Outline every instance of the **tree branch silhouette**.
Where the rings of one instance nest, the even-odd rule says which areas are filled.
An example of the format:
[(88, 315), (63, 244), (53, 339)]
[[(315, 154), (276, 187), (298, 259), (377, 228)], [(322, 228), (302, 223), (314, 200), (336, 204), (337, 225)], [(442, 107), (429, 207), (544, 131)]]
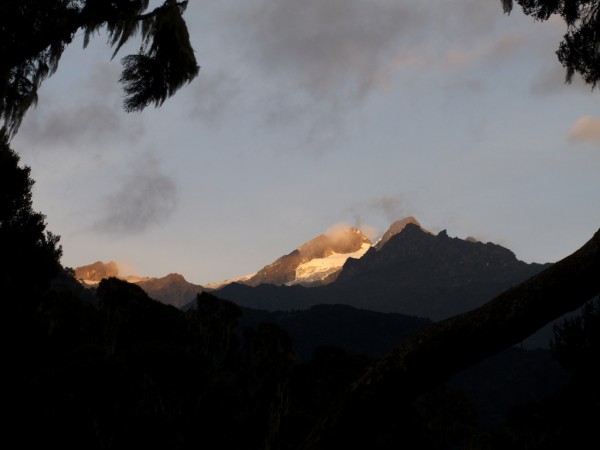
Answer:
[(26, 112), (37, 103), (37, 93), (41, 83), (55, 72), (64, 51), (81, 29), (84, 35), (84, 48), (88, 45), (91, 38), (104, 29), (108, 33), (108, 44), (115, 48), (113, 56), (130, 40), (139, 36), (142, 40), (137, 54), (125, 56), (122, 60), (124, 69), (120, 80), (123, 84), (125, 93), (124, 108), (128, 111), (141, 110), (151, 104), (159, 106), (179, 89), (198, 75), (199, 70), (183, 16), (188, 1), (166, 0), (148, 13), (149, 0), (132, 0), (125, 2), (113, 0), (4, 0), (0, 6), (0, 126), (5, 135), (14, 136), (18, 129)]

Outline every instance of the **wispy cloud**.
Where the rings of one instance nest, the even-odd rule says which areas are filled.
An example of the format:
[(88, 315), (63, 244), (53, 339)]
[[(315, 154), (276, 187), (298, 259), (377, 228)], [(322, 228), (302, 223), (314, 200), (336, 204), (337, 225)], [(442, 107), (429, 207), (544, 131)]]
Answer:
[[(542, 65), (539, 70), (537, 75), (531, 85), (531, 92), (536, 95), (543, 96), (558, 94), (562, 92), (576, 90), (585, 95), (590, 95), (590, 86), (586, 84), (578, 74), (575, 74), (570, 84), (566, 84), (566, 69), (556, 60), (550, 60)], [(550, 49), (547, 53), (551, 55)]]
[(39, 106), (29, 111), (17, 136), (18, 140), (29, 146), (46, 148), (51, 146), (62, 148), (73, 146), (79, 151), (89, 147), (105, 146), (109, 143), (126, 141), (133, 142), (143, 135), (142, 116), (124, 113), (121, 107), (120, 88), (117, 81), (119, 77), (119, 65), (101, 62), (94, 65), (93, 75), (86, 79), (76, 79), (72, 81), (73, 87), (58, 86), (54, 91), (41, 91)]
[(383, 195), (382, 196), (369, 199), (356, 203), (348, 209), (349, 213), (354, 216), (357, 227), (363, 227), (363, 217), (370, 217), (374, 215), (378, 215), (383, 216), (389, 224), (410, 214), (407, 213), (408, 203), (403, 196)]
[[(466, 72), (479, 63), (488, 63), (504, 59), (526, 44), (530, 36), (516, 35), (510, 25), (514, 22), (502, 14), (501, 4), (494, 1), (467, 0), (419, 2), (411, 0), (248, 0), (241, 6), (232, 9), (227, 18), (228, 41), (238, 54), (236, 73), (252, 74), (245, 78), (255, 83), (252, 89), (260, 98), (260, 106), (253, 105), (252, 109), (265, 119), (263, 125), (276, 128), (295, 127), (304, 129), (307, 137), (300, 145), (304, 148), (319, 146), (327, 148), (347, 125), (350, 115), (360, 110), (374, 94), (385, 92), (400, 80), (424, 80), (423, 75), (436, 78), (445, 69)], [(482, 84), (471, 75), (472, 85)]]
[(163, 171), (155, 157), (147, 155), (122, 182), (119, 188), (105, 199), (103, 211), (104, 215), (93, 224), (94, 231), (111, 235), (128, 235), (143, 232), (149, 228), (165, 222), (171, 215), (175, 209), (177, 201), (177, 190), (175, 182), (167, 175)]
[(490, 62), (497, 61), (509, 55), (524, 45), (527, 39), (522, 35), (514, 34), (501, 37), (500, 39), (476, 44), (475, 46), (467, 47), (462, 46), (458, 48), (448, 50), (443, 59), (444, 66), (448, 68), (466, 68), (478, 61), (483, 61)]
[(234, 102), (241, 92), (241, 88), (238, 79), (230, 73), (223, 70), (212, 72), (207, 69), (203, 69), (200, 76), (195, 80), (193, 85), (188, 88), (191, 91), (193, 104), (191, 108), (191, 115), (199, 118), (203, 121), (213, 123), (223, 116), (223, 115)]
[(142, 126), (140, 122), (133, 120), (123, 121), (119, 111), (114, 106), (96, 101), (74, 106), (70, 109), (54, 110), (50, 108), (32, 112), (23, 126), (19, 136), (25, 144), (40, 146), (73, 145), (94, 144), (102, 143), (105, 145), (109, 142), (126, 140), (130, 142), (135, 140), (142, 135)]
[(363, 96), (376, 81), (378, 75), (392, 59), (399, 37), (408, 34), (409, 30), (418, 30), (420, 11), (410, 7), (403, 2), (348, 0), (329, 0), (325, 2), (318, 0), (261, 0), (250, 3), (236, 18), (240, 25), (239, 32), (247, 35), (248, 50), (253, 61), (273, 75), (278, 75), (292, 81), (308, 95), (319, 98), (324, 96), (328, 98), (342, 88), (354, 95)]
[[(245, 47), (245, 53), (254, 64), (269, 74), (270, 80), (279, 75), (289, 82), (288, 86), (299, 88), (307, 94), (323, 101), (339, 95), (363, 98), (393, 71), (403, 67), (424, 66), (424, 61), (434, 62), (439, 53), (430, 49), (453, 48), (454, 53), (446, 56), (451, 60), (479, 57), (491, 57), (505, 53), (522, 43), (522, 37), (509, 36), (496, 39), (490, 34), (504, 17), (499, 4), (483, 3), (479, 0), (456, 0), (450, 4), (443, 0), (424, 3), (406, 0), (250, 0), (233, 14), (233, 32)], [(482, 42), (480, 47), (472, 49), (472, 42)]]
[(600, 117), (587, 116), (583, 116), (576, 121), (571, 127), (568, 134), (570, 140), (578, 142), (589, 142), (600, 143)]

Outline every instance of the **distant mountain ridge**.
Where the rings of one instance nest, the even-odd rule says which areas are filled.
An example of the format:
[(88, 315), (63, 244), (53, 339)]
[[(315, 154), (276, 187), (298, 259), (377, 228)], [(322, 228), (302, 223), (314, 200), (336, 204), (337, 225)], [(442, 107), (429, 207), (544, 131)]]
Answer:
[(180, 308), (194, 299), (196, 295), (206, 290), (203, 286), (194, 284), (187, 281), (182, 275), (176, 273), (172, 273), (162, 278), (150, 278), (134, 283), (141, 287), (150, 297), (170, 305)]
[(277, 259), (253, 274), (209, 284), (207, 287), (218, 289), (233, 283), (255, 286), (266, 284), (273, 285), (299, 285), (307, 287), (323, 286), (333, 282), (341, 272), (343, 266), (348, 259), (359, 259), (371, 248), (380, 249), (396, 234), (400, 233), (406, 225), (411, 224), (418, 226), (424, 231), (428, 233), (414, 217), (410, 216), (393, 223), (381, 238), (374, 244), (359, 228), (341, 225), (335, 226), (326, 232), (310, 240), (291, 252)]
[(95, 284), (101, 281), (102, 279), (112, 277), (117, 277), (119, 273), (117, 264), (113, 261), (105, 263), (98, 261), (95, 263), (75, 268), (75, 278), (86, 284)]
[[(114, 261), (99, 262), (75, 268), (76, 278), (88, 286), (94, 286), (104, 278), (115, 277), (140, 285), (155, 298), (172, 305), (181, 306), (194, 298), (195, 294), (207, 290), (215, 290), (229, 284), (237, 283), (253, 286), (258, 286), (263, 284), (313, 287), (329, 284), (336, 279), (348, 259), (359, 259), (373, 247), (372, 243), (362, 231), (354, 227), (339, 225), (301, 245), (291, 252), (277, 259), (272, 263), (265, 266), (256, 273), (208, 284), (203, 286), (190, 283), (181, 276), (175, 273), (161, 278), (144, 277), (133, 275), (125, 276), (121, 274), (118, 263)], [(421, 225), (414, 217), (407, 217), (392, 224), (383, 236), (374, 247), (380, 250), (392, 236), (402, 231), (407, 224)]]
[(118, 263), (111, 261), (106, 263), (98, 261), (92, 264), (75, 268), (75, 277), (82, 283), (87, 286), (95, 286), (103, 279), (112, 277), (119, 278), (138, 285), (152, 298), (166, 304), (180, 308), (186, 304), (194, 300), (197, 294), (206, 290), (203, 286), (190, 283), (181, 275), (176, 273), (172, 273), (164, 277), (159, 278), (143, 277), (132, 275), (122, 276), (119, 271)]
[[(483, 243), (471, 238), (463, 239), (449, 237), (445, 230), (435, 235), (422, 227), (414, 217), (408, 217), (393, 223), (380, 240), (373, 246), (368, 238), (358, 229), (351, 227), (342, 227), (318, 236), (264, 267), (252, 276), (240, 277), (238, 282), (225, 285), (214, 284), (217, 295), (246, 307), (270, 311), (301, 310), (320, 304), (343, 304), (374, 311), (399, 313), (438, 320), (473, 309), (505, 290), (538, 273), (548, 265), (526, 263), (518, 260), (510, 250), (492, 243)], [(198, 293), (211, 289), (190, 283), (177, 273), (160, 278), (120, 277), (117, 263), (96, 263), (75, 269), (76, 277), (88, 284), (95, 284), (102, 278), (116, 276), (138, 284), (153, 298), (176, 307), (181, 307), (192, 301)]]
[(134, 283), (145, 279), (147, 278), (134, 275), (122, 275), (120, 272), (118, 263), (114, 261), (110, 261), (106, 263), (99, 261), (95, 262), (95, 263), (75, 268), (75, 278), (80, 281), (85, 285), (92, 286), (98, 284), (101, 280), (106, 278), (115, 277)]
[(385, 312), (393, 312), (439, 320), (470, 310), (481, 305), (496, 295), (538, 273), (549, 265), (526, 263), (518, 260), (510, 250), (492, 243), (484, 243), (449, 237), (445, 230), (435, 236), (410, 220), (405, 222), (399, 232), (389, 232), (390, 237), (378, 248), (372, 247), (359, 259), (348, 259), (336, 279), (330, 285), (314, 287), (261, 285), (253, 287), (235, 283), (218, 289), (217, 295), (246, 307), (270, 310), (284, 310), (305, 309), (317, 304), (344, 304), (364, 309)]

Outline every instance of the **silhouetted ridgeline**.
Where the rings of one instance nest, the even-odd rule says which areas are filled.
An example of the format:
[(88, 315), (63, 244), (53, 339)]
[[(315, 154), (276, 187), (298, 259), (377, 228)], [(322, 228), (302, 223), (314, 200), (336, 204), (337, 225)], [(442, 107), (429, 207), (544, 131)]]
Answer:
[(134, 275), (126, 275), (122, 274), (117, 263), (113, 261), (107, 262), (99, 262), (74, 268), (74, 275), (84, 286), (93, 287), (103, 279), (114, 277), (133, 283), (137, 284), (151, 297), (165, 304), (174, 306), (179, 308), (191, 302), (194, 302), (197, 294), (206, 290), (203, 286), (190, 283), (181, 275), (176, 273), (172, 273), (160, 278), (148, 277), (142, 277)]
[(450, 238), (444, 231), (435, 236), (409, 222), (401, 232), (393, 236), (378, 250), (371, 248), (361, 259), (348, 259), (335, 282), (326, 286), (314, 287), (260, 285), (253, 287), (234, 283), (217, 290), (218, 295), (245, 307), (274, 311), (306, 309), (316, 304), (346, 304), (358, 308), (384, 312), (392, 312), (438, 320), (468, 311), (484, 303), (498, 294), (538, 273), (549, 265), (528, 264), (518, 260), (510, 250), (495, 244)]

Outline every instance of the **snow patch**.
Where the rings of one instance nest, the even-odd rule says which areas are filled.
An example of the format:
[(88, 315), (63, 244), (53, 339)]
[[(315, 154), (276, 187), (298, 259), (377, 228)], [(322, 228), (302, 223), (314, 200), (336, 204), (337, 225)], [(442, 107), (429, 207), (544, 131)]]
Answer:
[(237, 282), (242, 283), (247, 280), (253, 277), (256, 273), (246, 275), (235, 278), (227, 279), (219, 282), (215, 282), (206, 284), (202, 284), (204, 288), (216, 290), (226, 285)]
[(322, 280), (339, 270), (349, 258), (360, 259), (372, 246), (368, 243), (363, 243), (358, 251), (351, 253), (340, 254), (336, 253), (323, 258), (316, 258), (300, 265), (296, 268), (295, 275), (295, 279), (291, 282), (286, 284), (296, 284), (311, 283)]

